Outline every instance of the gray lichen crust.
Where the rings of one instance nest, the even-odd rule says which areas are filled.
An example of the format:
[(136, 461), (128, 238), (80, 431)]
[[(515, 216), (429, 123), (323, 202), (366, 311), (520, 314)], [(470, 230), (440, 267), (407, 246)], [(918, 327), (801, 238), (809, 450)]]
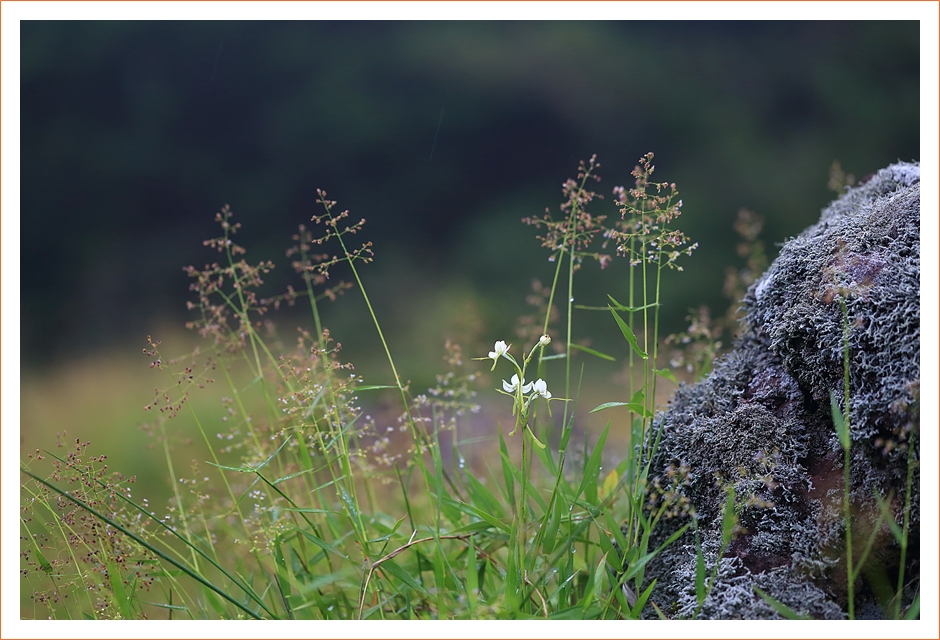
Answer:
[[(849, 328), (852, 538), (857, 556), (871, 535), (880, 510), (875, 495), (887, 499), (896, 521), (901, 525), (910, 439), (919, 425), (919, 367), (920, 171), (917, 163), (899, 163), (881, 170), (864, 184), (850, 189), (823, 211), (819, 222), (785, 244), (776, 260), (746, 295), (746, 323), (733, 351), (699, 384), (681, 387), (661, 420), (662, 440), (653, 468), (666, 476), (667, 469), (683, 468), (685, 478), (679, 489), (692, 503), (709, 572), (718, 561), (718, 580), (697, 616), (705, 618), (773, 619), (780, 616), (754, 591), (755, 586), (801, 614), (826, 620), (845, 617), (847, 593), (842, 451), (831, 417), (830, 392), (843, 393), (843, 300)], [(689, 617), (696, 613), (696, 539), (688, 532), (653, 561), (648, 576), (659, 580), (652, 599), (670, 616)], [(900, 550), (887, 526), (875, 533), (873, 548), (855, 585), (857, 617), (878, 617), (897, 580)], [(919, 576), (919, 476), (915, 467), (906, 576)], [(720, 560), (722, 509), (729, 484), (735, 487), (740, 530)], [(676, 518), (656, 534), (661, 541), (684, 523)]]

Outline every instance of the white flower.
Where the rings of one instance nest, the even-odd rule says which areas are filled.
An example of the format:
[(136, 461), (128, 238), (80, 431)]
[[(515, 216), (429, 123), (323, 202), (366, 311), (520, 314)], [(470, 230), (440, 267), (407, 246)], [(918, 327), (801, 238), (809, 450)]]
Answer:
[(532, 383), (532, 387), (536, 394), (537, 395), (547, 400), (551, 398), (552, 396), (551, 392), (547, 390), (547, 385), (545, 381), (541, 378)]
[(540, 337), (538, 344), (543, 347), (549, 345), (551, 342), (551, 338), (549, 335), (545, 334)]
[[(520, 381), (518, 375), (514, 374), (511, 378), (510, 382), (503, 380), (502, 383), (504, 391), (511, 394), (516, 392), (516, 391), (520, 386)], [(527, 383), (523, 380), (521, 383), (521, 390), (523, 394), (527, 394), (532, 388), (532, 383)]]
[(494, 350), (488, 353), (488, 358), (493, 360), (493, 368), (490, 370), (495, 370), (496, 364), (499, 358), (508, 354), (510, 346), (505, 343), (506, 342), (501, 340), (494, 343)]
[(500, 340), (494, 344), (494, 351), (489, 352), (488, 357), (495, 360), (502, 356), (509, 351), (509, 347), (505, 342)]

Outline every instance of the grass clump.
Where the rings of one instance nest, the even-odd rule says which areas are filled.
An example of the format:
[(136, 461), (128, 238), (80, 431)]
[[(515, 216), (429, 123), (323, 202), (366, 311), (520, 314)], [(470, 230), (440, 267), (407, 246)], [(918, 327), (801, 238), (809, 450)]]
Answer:
[[(316, 216), (299, 227), (286, 254), (300, 282), (272, 295), (263, 295), (273, 262), (250, 263), (234, 239), (240, 230), (227, 206), (216, 217), (222, 234), (203, 243), (219, 257), (201, 269), (185, 267), (195, 299), (188, 304), (203, 346), (182, 358), (164, 359), (159, 341), (148, 337), (143, 353), (165, 381), (145, 408), (156, 417), (145, 427), (164, 457), (173, 497), (159, 508), (131, 492), (135, 479), (113, 472), (85, 441), (31, 454), (22, 465), (22, 574), (33, 596), (23, 612), (63, 619), (476, 619), (480, 618), (627, 619), (665, 615), (653, 596), (656, 583), (645, 574), (652, 560), (686, 533), (698, 535), (694, 509), (681, 490), (690, 470), (680, 465), (652, 470), (663, 434), (655, 402), (658, 379), (677, 380), (662, 360), (663, 344), (701, 345), (671, 364), (705, 376), (718, 350), (716, 329), (700, 314), (688, 333), (664, 342), (659, 330), (664, 270), (676, 270), (697, 245), (674, 226), (683, 206), (675, 184), (653, 181), (653, 154), (646, 154), (633, 171), (633, 186), (613, 188), (612, 216), (595, 214), (599, 164), (592, 156), (564, 186), (560, 211), (523, 219), (535, 227), (555, 269), (549, 286), (536, 283), (531, 301), (540, 311), (519, 321), (516, 345), (499, 338), (487, 354), (468, 359), (455, 341), (445, 344), (447, 369), (426, 392), (415, 392), (400, 371), (367, 290), (364, 267), (374, 259), (371, 242), (354, 241), (366, 228), (319, 190)], [(572, 367), (575, 352), (611, 361), (614, 356), (575, 342), (574, 323), (580, 312), (602, 312), (621, 335), (629, 373), (622, 397), (578, 413), (583, 371)], [(323, 322), (322, 305), (354, 290), (361, 296), (388, 366), (383, 379), (363, 380)], [(591, 446), (574, 444), (588, 414), (614, 411), (626, 420), (629, 445), (611, 470), (603, 472), (610, 421)], [(621, 289), (592, 304), (574, 305), (576, 276), (586, 260), (625, 271)], [(729, 274), (726, 289), (737, 297), (766, 264), (756, 215), (738, 216), (749, 270)], [(472, 442), (462, 431), (493, 411), (513, 423), (506, 433), (500, 423), (488, 425), (492, 455), (485, 465), (467, 465), (462, 450)], [(309, 306), (309, 322), (285, 343), (269, 316), (284, 306)], [(722, 520), (722, 556), (739, 532), (735, 491), (729, 485)], [(709, 571), (699, 544), (695, 617), (716, 584), (717, 564)], [(190, 394), (221, 385), (221, 417), (196, 411)], [(197, 435), (192, 443), (173, 440), (169, 421), (189, 419)], [(179, 462), (181, 446), (198, 450), (186, 472)], [(674, 520), (670, 533), (655, 536), (663, 520)], [(502, 381), (488, 386), (488, 372)]]

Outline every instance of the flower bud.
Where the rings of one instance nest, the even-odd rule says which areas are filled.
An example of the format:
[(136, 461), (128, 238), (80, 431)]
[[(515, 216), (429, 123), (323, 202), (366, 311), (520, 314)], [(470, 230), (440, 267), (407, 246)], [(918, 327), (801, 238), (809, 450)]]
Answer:
[(549, 335), (545, 334), (540, 337), (539, 342), (538, 341), (539, 346), (545, 347), (551, 343), (551, 338)]

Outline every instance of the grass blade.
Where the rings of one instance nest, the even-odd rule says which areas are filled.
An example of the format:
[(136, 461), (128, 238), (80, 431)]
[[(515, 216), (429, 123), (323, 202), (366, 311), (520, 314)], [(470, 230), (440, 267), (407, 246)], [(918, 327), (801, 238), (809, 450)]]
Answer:
[(756, 586), (753, 586), (754, 591), (772, 608), (785, 619), (798, 620), (809, 620), (810, 618), (798, 613), (786, 605), (777, 600)]
[(639, 356), (645, 360), (648, 359), (648, 354), (641, 349), (638, 345), (636, 337), (633, 331), (619, 315), (615, 309), (611, 306), (609, 306), (610, 311), (614, 317), (624, 337), (632, 348)]
[(217, 593), (254, 619), (263, 619), (256, 612), (252, 611), (198, 574), (176, 560), (164, 553), (118, 523), (100, 513), (84, 502), (27, 470), (21, 468), (21, 472), (47, 487), (51, 490), (74, 503), (92, 515), (123, 533), (164, 561), (169, 563), (213, 592)]
[(572, 343), (569, 347), (576, 349), (605, 360), (613, 362), (616, 361), (614, 357), (589, 348), (584, 346)]
[(588, 460), (584, 469), (584, 474), (576, 496), (580, 496), (583, 493), (587, 501), (593, 504), (597, 503), (598, 478), (600, 469), (602, 452), (605, 445), (610, 425), (609, 420)]

